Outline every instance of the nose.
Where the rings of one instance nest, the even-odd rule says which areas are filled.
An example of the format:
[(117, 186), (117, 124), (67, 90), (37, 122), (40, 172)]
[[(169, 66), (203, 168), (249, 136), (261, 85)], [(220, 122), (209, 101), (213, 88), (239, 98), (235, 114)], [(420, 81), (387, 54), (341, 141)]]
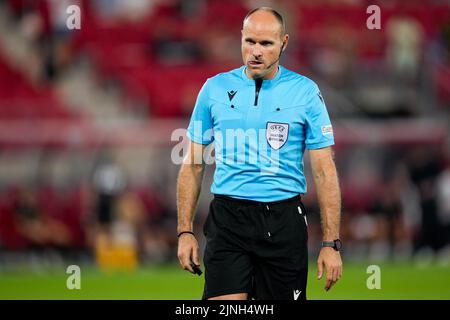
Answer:
[(251, 53), (254, 57), (258, 58), (262, 56), (262, 51), (259, 45), (260, 44), (257, 44), (252, 47)]

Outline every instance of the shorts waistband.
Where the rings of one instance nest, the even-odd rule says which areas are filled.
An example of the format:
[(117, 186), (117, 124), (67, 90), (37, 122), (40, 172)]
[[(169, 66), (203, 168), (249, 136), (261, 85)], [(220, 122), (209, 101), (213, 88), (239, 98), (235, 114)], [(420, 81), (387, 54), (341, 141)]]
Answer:
[(224, 200), (238, 204), (242, 205), (257, 206), (269, 206), (287, 203), (295, 201), (301, 200), (301, 194), (299, 194), (293, 197), (286, 199), (270, 202), (261, 202), (252, 200), (242, 199), (235, 198), (224, 195), (216, 194), (214, 194), (214, 198), (217, 199)]

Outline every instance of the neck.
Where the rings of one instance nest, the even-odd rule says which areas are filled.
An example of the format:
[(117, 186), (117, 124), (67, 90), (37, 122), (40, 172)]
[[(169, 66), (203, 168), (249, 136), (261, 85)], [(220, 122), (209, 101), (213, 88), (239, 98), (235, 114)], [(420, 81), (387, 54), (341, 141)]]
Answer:
[(245, 73), (248, 78), (251, 79), (255, 80), (259, 79), (266, 80), (270, 80), (274, 78), (279, 70), (279, 66), (278, 64), (272, 67), (274, 68), (269, 72), (263, 76), (261, 77), (256, 76), (256, 77), (249, 74), (248, 69), (248, 68), (245, 69)]

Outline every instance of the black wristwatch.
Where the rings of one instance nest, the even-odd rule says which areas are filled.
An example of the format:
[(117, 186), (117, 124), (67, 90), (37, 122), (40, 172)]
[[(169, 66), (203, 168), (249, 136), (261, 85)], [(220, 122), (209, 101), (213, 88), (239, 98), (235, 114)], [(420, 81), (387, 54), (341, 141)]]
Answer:
[(336, 239), (332, 241), (322, 241), (321, 247), (332, 247), (334, 250), (339, 251), (340, 251), (342, 247), (342, 243), (340, 239)]

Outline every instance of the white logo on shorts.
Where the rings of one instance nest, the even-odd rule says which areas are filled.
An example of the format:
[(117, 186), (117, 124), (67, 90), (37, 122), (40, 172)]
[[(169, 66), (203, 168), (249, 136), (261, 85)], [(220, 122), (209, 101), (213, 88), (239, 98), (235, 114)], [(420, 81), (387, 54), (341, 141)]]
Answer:
[(280, 149), (286, 142), (288, 138), (289, 126), (289, 124), (283, 123), (279, 123), (269, 122), (267, 123), (266, 132), (266, 137), (267, 141), (272, 148), (276, 150)]
[(293, 293), (294, 295), (294, 300), (297, 300), (300, 295), (302, 291), (296, 290), (295, 289)]

